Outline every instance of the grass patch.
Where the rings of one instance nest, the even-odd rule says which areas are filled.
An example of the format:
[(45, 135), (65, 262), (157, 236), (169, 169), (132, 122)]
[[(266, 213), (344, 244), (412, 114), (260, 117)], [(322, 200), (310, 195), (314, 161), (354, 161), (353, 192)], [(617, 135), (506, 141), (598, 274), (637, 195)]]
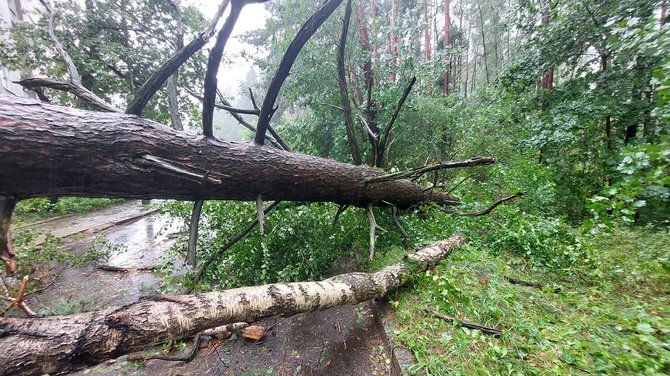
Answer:
[[(627, 230), (615, 232), (614, 236), (594, 239), (588, 245), (589, 257), (561, 269), (532, 262), (514, 252), (495, 251), (474, 243), (456, 252), (435, 270), (416, 277), (412, 285), (390, 296), (397, 326), (395, 340), (411, 350), (418, 362), (413, 371), (420, 374), (440, 375), (503, 374), (644, 374), (653, 375), (670, 373), (670, 244), (666, 233)], [(478, 331), (465, 329), (442, 321), (424, 312), (424, 308), (432, 308), (449, 315), (488, 326), (497, 326), (505, 332), (501, 338), (488, 337)], [(509, 284), (505, 276), (542, 283), (542, 289)]]

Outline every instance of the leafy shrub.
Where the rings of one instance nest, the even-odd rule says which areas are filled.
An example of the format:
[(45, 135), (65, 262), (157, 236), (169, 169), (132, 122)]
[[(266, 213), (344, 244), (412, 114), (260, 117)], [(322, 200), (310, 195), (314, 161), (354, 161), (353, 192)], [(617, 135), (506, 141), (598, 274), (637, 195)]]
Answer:
[(571, 228), (558, 218), (545, 218), (525, 213), (519, 210), (506, 209), (505, 222), (490, 232), (487, 237), (487, 242), (494, 253), (505, 251), (513, 253), (528, 259), (535, 264), (554, 267), (563, 267), (587, 259), (586, 249)]
[(667, 204), (670, 194), (670, 178), (668, 174), (670, 163), (670, 136), (661, 136), (661, 141), (657, 144), (646, 143), (627, 147), (622, 150), (620, 162), (617, 167), (620, 177), (604, 189), (601, 195), (594, 196), (590, 201), (589, 208), (594, 218), (585, 225), (587, 229), (593, 231), (600, 229), (611, 230), (615, 223), (632, 224), (639, 218), (643, 223), (660, 224), (668, 221), (670, 210)]

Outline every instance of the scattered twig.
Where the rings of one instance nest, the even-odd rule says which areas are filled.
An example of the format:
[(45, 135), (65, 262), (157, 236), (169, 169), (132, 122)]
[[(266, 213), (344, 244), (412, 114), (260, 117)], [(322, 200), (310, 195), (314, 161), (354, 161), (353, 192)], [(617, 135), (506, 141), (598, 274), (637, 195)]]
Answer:
[(374, 177), (368, 178), (366, 181), (367, 184), (384, 182), (387, 181), (412, 178), (413, 179), (417, 178), (426, 173), (433, 171), (444, 169), (467, 167), (494, 164), (496, 159), (488, 157), (475, 157), (466, 160), (458, 161), (453, 161), (429, 165), (400, 172)]
[(456, 323), (461, 326), (471, 329), (480, 330), (482, 333), (496, 337), (502, 336), (502, 331), (496, 328), (489, 327), (474, 323), (462, 320), (449, 316), (443, 314), (431, 309), (426, 308), (426, 312), (431, 313), (431, 314), (448, 322), (452, 322)]
[(250, 86), (248, 89), (253, 108), (254, 108), (254, 110), (258, 111), (258, 114), (260, 114), (260, 110), (257, 104), (255, 97), (251, 88)]
[(542, 288), (542, 284), (534, 282), (525, 281), (514, 278), (509, 276), (505, 276), (505, 279), (510, 283), (528, 287), (532, 287), (541, 289)]
[(329, 0), (323, 5), (304, 23), (287, 49), (271, 82), (261, 107), (261, 112), (259, 117), (255, 139), (256, 144), (263, 145), (265, 141), (265, 135), (269, 125), (275, 107), (275, 103), (280, 90), (289, 74), (292, 66), (302, 48), (321, 25), (339, 5), (342, 0)]
[(446, 192), (447, 195), (451, 194), (454, 190), (458, 188), (460, 185), (473, 176), (475, 175), (473, 174), (469, 174), (452, 187), (449, 191)]
[(103, 264), (98, 264), (100, 265), (96, 265), (96, 268), (100, 270), (112, 272), (124, 273), (128, 273), (132, 271), (152, 271), (156, 269), (158, 267), (154, 266), (144, 266), (131, 268), (121, 267), (111, 265)]

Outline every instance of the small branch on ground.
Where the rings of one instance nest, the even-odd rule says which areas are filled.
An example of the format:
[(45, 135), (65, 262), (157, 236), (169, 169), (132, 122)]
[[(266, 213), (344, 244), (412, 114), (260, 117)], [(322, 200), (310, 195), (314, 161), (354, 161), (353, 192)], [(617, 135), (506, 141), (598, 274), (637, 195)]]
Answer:
[(464, 327), (471, 329), (480, 330), (482, 333), (496, 337), (496, 338), (502, 336), (502, 331), (496, 328), (489, 327), (459, 319), (443, 314), (431, 309), (425, 309), (425, 311), (448, 322), (452, 322)]
[(113, 266), (114, 265), (99, 264), (101, 265), (96, 265), (96, 269), (112, 272), (124, 273), (128, 273), (134, 271), (153, 271), (158, 268), (155, 266), (134, 267), (132, 268)]

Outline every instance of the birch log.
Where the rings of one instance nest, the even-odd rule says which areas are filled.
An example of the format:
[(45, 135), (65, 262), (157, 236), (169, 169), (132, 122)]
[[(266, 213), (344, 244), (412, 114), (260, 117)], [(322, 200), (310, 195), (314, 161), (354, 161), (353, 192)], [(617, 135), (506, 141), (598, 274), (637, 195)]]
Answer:
[(408, 256), (404, 262), (392, 265), (374, 273), (347, 273), (317, 282), (303, 282), (265, 285), (192, 295), (165, 296), (152, 300), (141, 300), (136, 303), (95, 312), (64, 316), (55, 316), (40, 318), (0, 318), (0, 375), (25, 375), (62, 372), (94, 364), (170, 340), (191, 337), (204, 330), (235, 322), (249, 322), (272, 316), (288, 316), (303, 312), (322, 310), (336, 306), (357, 303), (380, 297), (402, 285), (407, 280), (406, 276), (433, 268), (453, 251), (465, 242), (465, 238), (459, 234), (423, 248)]

